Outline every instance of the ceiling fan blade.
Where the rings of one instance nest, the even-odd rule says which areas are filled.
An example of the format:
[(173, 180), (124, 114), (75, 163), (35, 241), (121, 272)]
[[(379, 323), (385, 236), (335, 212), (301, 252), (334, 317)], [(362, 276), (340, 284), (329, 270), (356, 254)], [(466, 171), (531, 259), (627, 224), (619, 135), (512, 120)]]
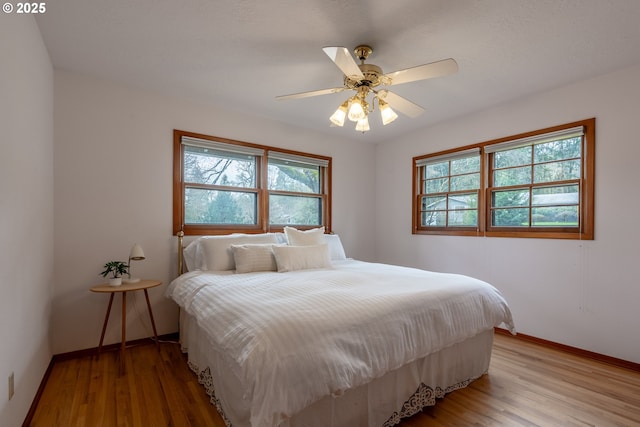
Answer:
[(347, 89), (344, 87), (337, 87), (339, 88), (334, 88), (318, 90), (305, 92), (286, 95), (278, 96), (274, 99), (278, 100), (299, 99), (303, 98), (316, 96), (329, 94), (341, 92)]
[(324, 47), (323, 50), (332, 61), (338, 66), (345, 76), (360, 79), (365, 78), (362, 72), (347, 48), (343, 47)]
[(398, 111), (412, 118), (417, 117), (425, 111), (422, 107), (392, 92), (385, 90), (381, 90), (377, 92), (377, 96), (387, 102), (393, 109)]
[(414, 67), (389, 73), (383, 76), (390, 79), (391, 81), (390, 85), (394, 85), (443, 76), (455, 73), (458, 69), (458, 65), (454, 59), (449, 58), (444, 60), (439, 61)]

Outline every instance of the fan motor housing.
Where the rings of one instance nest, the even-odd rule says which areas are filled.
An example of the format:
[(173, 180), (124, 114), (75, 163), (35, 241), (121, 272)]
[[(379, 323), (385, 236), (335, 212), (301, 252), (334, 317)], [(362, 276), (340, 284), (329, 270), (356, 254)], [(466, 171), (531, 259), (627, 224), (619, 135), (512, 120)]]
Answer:
[(383, 74), (382, 69), (374, 64), (359, 64), (358, 66), (363, 73), (364, 77), (360, 79), (356, 79), (352, 77), (346, 76), (344, 82), (345, 86), (350, 89), (356, 89), (362, 86), (375, 87), (381, 85), (381, 80), (380, 78)]

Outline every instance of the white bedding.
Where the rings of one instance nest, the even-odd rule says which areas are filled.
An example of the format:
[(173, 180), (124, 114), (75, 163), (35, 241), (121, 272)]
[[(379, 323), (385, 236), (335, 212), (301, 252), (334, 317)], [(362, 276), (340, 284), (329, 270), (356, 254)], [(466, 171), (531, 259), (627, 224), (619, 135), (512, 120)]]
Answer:
[(464, 276), (429, 272), (415, 269), (348, 260), (334, 263), (331, 269), (294, 271), (285, 273), (267, 272), (240, 274), (229, 272), (190, 272), (169, 284), (167, 292), (207, 333), (211, 345), (231, 360), (230, 373), (241, 383), (250, 406), (251, 425), (274, 426), (327, 395), (337, 395), (368, 382), (423, 356), (436, 352), (501, 324), (513, 331), (513, 324), (509, 308), (499, 292), (487, 283)]

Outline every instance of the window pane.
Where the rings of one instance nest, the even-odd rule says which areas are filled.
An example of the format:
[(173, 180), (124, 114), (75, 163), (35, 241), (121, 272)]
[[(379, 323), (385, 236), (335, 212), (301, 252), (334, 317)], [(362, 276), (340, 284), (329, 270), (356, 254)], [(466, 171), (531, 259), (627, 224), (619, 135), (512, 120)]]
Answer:
[(248, 225), (256, 224), (257, 200), (257, 195), (253, 193), (186, 188), (185, 191), (185, 224), (237, 224)]
[(437, 179), (430, 179), (425, 182), (425, 189), (424, 193), (429, 194), (447, 192), (449, 189), (449, 178), (439, 178)]
[(549, 207), (533, 208), (532, 211), (532, 225), (542, 227), (576, 227), (579, 225), (578, 218), (578, 205), (574, 206)]
[(448, 199), (449, 201), (448, 208), (449, 210), (466, 209), (477, 208), (478, 204), (478, 196), (476, 192), (471, 194), (461, 194), (449, 195)]
[(451, 226), (473, 226), (473, 227), (477, 226), (477, 210), (459, 210), (455, 211), (448, 211), (448, 225)]
[(446, 211), (430, 211), (428, 212), (423, 212), (421, 216), (422, 226), (427, 226), (446, 227)]
[(581, 158), (581, 146), (582, 138), (570, 138), (567, 139), (538, 144), (534, 146), (534, 162), (539, 163), (566, 159), (577, 158)]
[(579, 205), (579, 185), (567, 185), (565, 186), (561, 186), (538, 188), (533, 189), (532, 204), (534, 206)]
[(581, 174), (580, 161), (581, 160), (578, 159), (572, 160), (556, 162), (546, 163), (538, 165), (534, 165), (534, 182), (537, 183), (559, 181), (566, 180), (579, 179)]
[(320, 193), (320, 167), (318, 166), (303, 164), (294, 162), (270, 159), (268, 167), (268, 189), (272, 190), (311, 193)]
[(480, 157), (476, 155), (472, 157), (457, 159), (451, 161), (451, 175), (457, 175), (475, 172), (479, 172), (480, 168)]
[(492, 226), (517, 227), (528, 227), (529, 223), (529, 208), (511, 208), (509, 209), (496, 209), (492, 211)]
[(531, 163), (532, 146), (525, 146), (523, 147), (502, 151), (499, 151), (494, 154), (494, 168), (501, 168), (517, 166), (529, 164)]
[(270, 224), (285, 225), (322, 225), (322, 199), (317, 197), (291, 196), (281, 195), (270, 195), (269, 200), (269, 212)]
[(449, 161), (444, 161), (444, 162), (432, 164), (428, 164), (425, 168), (425, 178), (435, 178), (449, 175)]
[(495, 191), (491, 194), (493, 195), (492, 206), (497, 207), (506, 207), (529, 206), (529, 189), (517, 189), (519, 190), (499, 191)]
[(480, 184), (480, 176), (478, 172), (474, 174), (455, 176), (451, 176), (451, 186), (450, 191), (457, 191), (474, 189), (478, 189)]
[(446, 209), (446, 197), (442, 196), (436, 197), (422, 197), (422, 211), (429, 210), (442, 210)]
[(256, 160), (255, 156), (245, 155), (197, 147), (185, 146), (184, 161), (184, 181), (190, 183), (197, 183), (213, 185), (220, 185), (249, 188), (256, 188)]
[(497, 170), (494, 171), (494, 187), (500, 187), (516, 185), (527, 184), (531, 183), (531, 166), (522, 167), (509, 169)]

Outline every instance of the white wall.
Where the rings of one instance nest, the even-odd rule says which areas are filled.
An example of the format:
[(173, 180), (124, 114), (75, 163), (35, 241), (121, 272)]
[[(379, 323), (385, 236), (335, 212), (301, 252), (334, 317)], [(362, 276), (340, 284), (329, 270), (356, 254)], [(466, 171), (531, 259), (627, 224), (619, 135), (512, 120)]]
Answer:
[[(0, 385), (0, 426), (19, 426), (23, 422), (51, 358), (49, 334), (53, 271), (53, 70), (34, 17), (0, 13), (0, 223), (2, 227), (0, 242)], [(8, 400), (8, 376), (14, 372), (15, 396)]]
[[(564, 87), (434, 126), (401, 139), (378, 146), (376, 157), (376, 200), (377, 259), (382, 262), (397, 263), (440, 271), (463, 273), (489, 281), (501, 290), (511, 305), (518, 330), (522, 333), (635, 362), (640, 364), (640, 342), (637, 332), (640, 328), (640, 283), (637, 272), (640, 235), (637, 163), (640, 158), (640, 138), (636, 129), (640, 115), (640, 65)], [(578, 241), (411, 235), (411, 161), (414, 156), (507, 136), (596, 116), (596, 182), (595, 241)]]
[[(177, 307), (163, 296), (166, 286), (176, 273), (176, 241), (172, 234), (172, 164), (173, 128), (303, 151), (333, 157), (333, 230), (340, 234), (348, 255), (364, 259), (374, 259), (374, 237), (369, 233), (374, 225), (374, 175), (375, 149), (372, 145), (327, 137), (256, 117), (248, 117), (179, 99), (168, 98), (90, 77), (55, 71), (55, 281), (53, 311), (53, 353), (57, 354), (97, 346), (108, 300), (106, 296), (89, 292), (90, 287), (104, 280), (98, 276), (105, 261), (126, 258), (132, 245), (137, 241), (143, 247), (147, 260), (131, 264), (134, 276), (163, 280), (164, 286), (149, 291), (159, 335), (178, 330)], [(128, 298), (127, 339), (134, 339), (152, 335), (143, 295), (136, 294), (135, 305)], [(120, 341), (120, 297), (114, 303), (104, 344)]]

